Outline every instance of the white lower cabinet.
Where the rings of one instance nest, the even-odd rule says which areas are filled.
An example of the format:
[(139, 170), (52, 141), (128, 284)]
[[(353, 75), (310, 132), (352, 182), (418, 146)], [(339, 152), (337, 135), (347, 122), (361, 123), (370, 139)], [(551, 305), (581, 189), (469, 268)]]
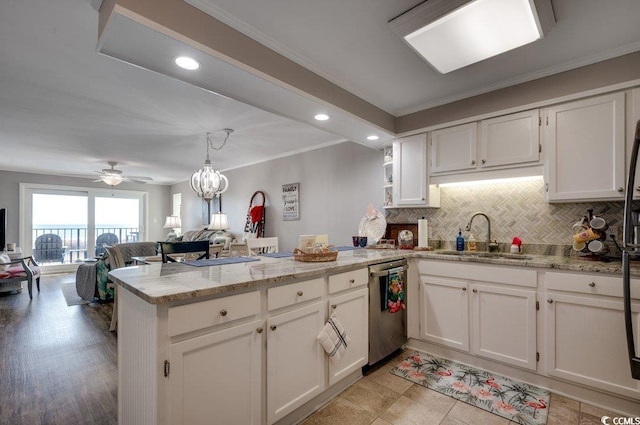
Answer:
[[(536, 273), (532, 271), (522, 272), (515, 268), (422, 261), (419, 267), (422, 274), (431, 271), (434, 275), (420, 274), (420, 331), (421, 339), (508, 364), (535, 371), (537, 367), (536, 320)], [(474, 276), (478, 281), (467, 280), (465, 276)]]
[(261, 410), (262, 346), (263, 325), (261, 319), (173, 344), (169, 348), (170, 373), (169, 382), (169, 401), (170, 423), (174, 425), (185, 424), (206, 424), (217, 423), (229, 425), (259, 425), (263, 424)]
[(471, 284), (471, 341), (471, 349), (472, 353), (513, 365), (532, 370), (536, 370), (536, 290), (476, 284)]
[(329, 385), (333, 385), (348, 375), (364, 366), (368, 361), (368, 288), (350, 292), (343, 295), (335, 296), (329, 299), (329, 303), (330, 309), (329, 314), (335, 312), (351, 341), (341, 359), (337, 362), (329, 362)]
[[(545, 333), (547, 374), (618, 394), (640, 399), (640, 382), (631, 378), (627, 348), (622, 298), (618, 296), (600, 296), (621, 293), (621, 277), (596, 276), (581, 274), (547, 273), (545, 278), (547, 286)], [(632, 301), (632, 318), (635, 332), (636, 352), (640, 352), (640, 304)], [(638, 281), (632, 283), (633, 293), (637, 295)]]
[(467, 283), (463, 281), (429, 276), (421, 276), (420, 297), (421, 302), (420, 327), (420, 334), (424, 340), (459, 349), (465, 351), (469, 351), (469, 332)]
[[(316, 338), (325, 321), (325, 303), (317, 302), (310, 305), (270, 317), (267, 321), (267, 419), (269, 425), (282, 418), (303, 404), (321, 393), (325, 388), (325, 368), (326, 360), (324, 351)], [(243, 406), (235, 402), (232, 406)]]

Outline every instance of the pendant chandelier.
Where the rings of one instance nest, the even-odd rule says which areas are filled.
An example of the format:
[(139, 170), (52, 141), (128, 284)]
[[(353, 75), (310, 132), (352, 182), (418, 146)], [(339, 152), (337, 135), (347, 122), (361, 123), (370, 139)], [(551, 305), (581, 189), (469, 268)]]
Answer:
[(213, 147), (210, 138), (210, 133), (207, 133), (206, 144), (206, 159), (203, 167), (194, 173), (191, 178), (190, 183), (192, 190), (200, 197), (209, 202), (215, 196), (219, 196), (228, 189), (228, 179), (218, 171), (214, 169), (211, 163), (209, 155), (209, 149), (219, 150), (224, 147), (230, 135), (235, 130), (229, 129), (222, 129), (226, 134), (224, 141), (219, 147)]

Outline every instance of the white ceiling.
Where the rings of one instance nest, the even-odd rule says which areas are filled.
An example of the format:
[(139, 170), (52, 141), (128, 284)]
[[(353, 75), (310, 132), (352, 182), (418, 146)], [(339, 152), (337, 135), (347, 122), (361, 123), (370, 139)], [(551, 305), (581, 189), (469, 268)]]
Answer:
[[(177, 42), (147, 29), (136, 29), (136, 39), (123, 32), (113, 40), (131, 49), (133, 66), (96, 52), (98, 13), (89, 0), (1, 0), (0, 13), (0, 169), (67, 175), (87, 175), (105, 167), (108, 160), (118, 161), (125, 175), (150, 176), (157, 183), (168, 184), (186, 180), (203, 162), (205, 133), (229, 127), (235, 130), (225, 148), (212, 154), (215, 168), (227, 169), (347, 139), (366, 144), (361, 135), (376, 131), (386, 140), (393, 135), (347, 114), (336, 113), (334, 122), (316, 123), (304, 115), (318, 109), (332, 107), (302, 93), (283, 88), (214, 58), (201, 58), (207, 66), (217, 70), (217, 81), (205, 86), (210, 91), (194, 86), (199, 83), (177, 72), (160, 69), (151, 58), (158, 48)], [(389, 20), (417, 4), (420, 0), (327, 0), (323, 1), (197, 0), (210, 14), (388, 113), (397, 116), (620, 55), (640, 50), (639, 0), (553, 0), (557, 24), (543, 40), (446, 75), (439, 75), (386, 27)], [(224, 133), (215, 133), (214, 144), (222, 140)]]

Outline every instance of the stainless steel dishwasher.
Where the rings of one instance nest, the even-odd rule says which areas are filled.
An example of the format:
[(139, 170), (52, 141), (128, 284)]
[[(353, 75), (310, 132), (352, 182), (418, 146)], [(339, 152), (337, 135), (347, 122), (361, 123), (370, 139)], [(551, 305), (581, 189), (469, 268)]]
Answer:
[(402, 259), (371, 265), (369, 267), (369, 356), (368, 365), (372, 365), (399, 349), (407, 340), (406, 325), (407, 321), (406, 308), (393, 312), (395, 308), (389, 308), (388, 301), (389, 285), (393, 284), (395, 290), (397, 281), (402, 282), (404, 294), (404, 302), (406, 306), (406, 281), (407, 261)]

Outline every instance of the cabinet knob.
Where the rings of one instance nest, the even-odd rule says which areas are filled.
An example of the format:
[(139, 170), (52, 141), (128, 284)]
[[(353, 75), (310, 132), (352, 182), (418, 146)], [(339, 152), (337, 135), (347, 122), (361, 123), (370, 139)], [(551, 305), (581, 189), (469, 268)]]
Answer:
[(481, 160), (482, 164), (486, 164), (486, 159), (483, 159)]
[(256, 332), (259, 334), (263, 333), (263, 329), (264, 328), (260, 327), (256, 329)]
[(354, 284), (355, 283), (355, 279), (350, 279), (349, 282), (350, 284)]
[(476, 163), (475, 159), (474, 161), (473, 159), (471, 162), (471, 165), (475, 165)]
[(274, 325), (271, 325), (270, 328), (273, 332), (274, 331), (278, 328), (277, 327), (274, 323)]
[(337, 305), (331, 305), (331, 307), (334, 311), (337, 307)]
[(227, 310), (226, 309), (222, 309), (220, 312), (220, 315), (224, 317), (228, 314)]
[(297, 294), (298, 297), (302, 297), (303, 295), (303, 291), (298, 291)]
[(473, 293), (477, 293), (479, 291), (477, 289), (473, 289), (472, 291)]
[(462, 291), (466, 291), (468, 289), (466, 287), (462, 287), (461, 289)]
[(622, 187), (620, 187), (616, 190), (619, 192), (624, 192), (624, 188)]
[(595, 282), (591, 282), (587, 285), (592, 288), (596, 286), (596, 283)]
[(547, 301), (550, 305), (551, 303), (552, 305), (553, 301), (552, 299), (548, 299)]

